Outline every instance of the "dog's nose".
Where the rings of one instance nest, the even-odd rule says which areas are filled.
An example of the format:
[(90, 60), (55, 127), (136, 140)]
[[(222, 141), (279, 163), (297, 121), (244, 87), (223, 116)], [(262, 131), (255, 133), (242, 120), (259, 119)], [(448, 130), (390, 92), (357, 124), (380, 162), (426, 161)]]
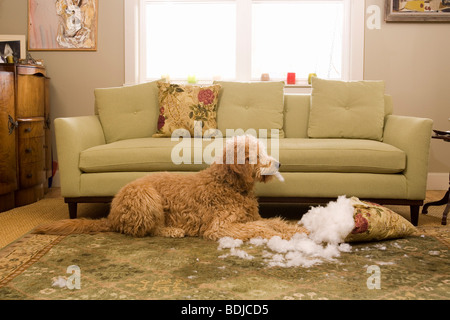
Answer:
[(278, 162), (278, 170), (281, 166), (281, 164), (282, 163)]

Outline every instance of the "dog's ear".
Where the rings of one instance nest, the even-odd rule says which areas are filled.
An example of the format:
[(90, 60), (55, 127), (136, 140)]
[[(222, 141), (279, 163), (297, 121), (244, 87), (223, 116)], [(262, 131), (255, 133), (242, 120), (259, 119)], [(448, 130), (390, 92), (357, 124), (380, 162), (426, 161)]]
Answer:
[(240, 180), (246, 183), (252, 183), (254, 182), (253, 171), (253, 166), (247, 163), (245, 164), (236, 164), (232, 163), (234, 164), (226, 164), (229, 170), (233, 172)]

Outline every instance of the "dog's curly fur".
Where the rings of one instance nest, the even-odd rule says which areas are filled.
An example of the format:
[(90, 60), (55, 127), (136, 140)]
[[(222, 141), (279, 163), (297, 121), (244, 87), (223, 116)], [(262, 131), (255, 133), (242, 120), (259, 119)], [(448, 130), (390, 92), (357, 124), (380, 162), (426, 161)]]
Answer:
[[(84, 219), (62, 220), (36, 228), (33, 233), (57, 234), (90, 233), (114, 231), (137, 237), (150, 236), (182, 237), (187, 236), (198, 236), (208, 239), (215, 240), (227, 236), (245, 241), (255, 237), (269, 238), (273, 236), (288, 238), (298, 232), (306, 232), (306, 230), (296, 224), (289, 223), (279, 218), (264, 219), (259, 215), (258, 202), (253, 190), (256, 182), (267, 182), (274, 176), (269, 173), (278, 173), (279, 163), (267, 154), (263, 145), (253, 136), (242, 136), (229, 139), (226, 145), (232, 144), (234, 161), (227, 161), (226, 147), (222, 156), (205, 169), (195, 174), (181, 174), (165, 172), (148, 175), (124, 186), (112, 200), (110, 213), (106, 218), (95, 220)], [(256, 161), (252, 161), (251, 144), (257, 145)], [(239, 164), (238, 154), (245, 150), (245, 163)]]

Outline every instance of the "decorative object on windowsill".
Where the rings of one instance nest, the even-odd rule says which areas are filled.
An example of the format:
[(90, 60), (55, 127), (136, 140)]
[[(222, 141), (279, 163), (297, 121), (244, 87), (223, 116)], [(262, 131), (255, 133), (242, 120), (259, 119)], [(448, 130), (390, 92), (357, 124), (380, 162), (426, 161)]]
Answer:
[(386, 22), (450, 22), (450, 0), (423, 0), (419, 1), (413, 0), (386, 0), (385, 7)]
[(315, 73), (310, 73), (308, 76), (308, 84), (310, 84), (311, 86), (312, 80), (313, 77), (317, 77), (317, 74)]
[(187, 79), (187, 82), (190, 84), (196, 84), (197, 82), (196, 76), (194, 75), (189, 75)]
[(296, 84), (296, 75), (297, 74), (289, 72), (291, 73), (287, 73), (287, 84), (294, 85)]
[(265, 73), (261, 74), (261, 81), (270, 81), (270, 77), (268, 73)]

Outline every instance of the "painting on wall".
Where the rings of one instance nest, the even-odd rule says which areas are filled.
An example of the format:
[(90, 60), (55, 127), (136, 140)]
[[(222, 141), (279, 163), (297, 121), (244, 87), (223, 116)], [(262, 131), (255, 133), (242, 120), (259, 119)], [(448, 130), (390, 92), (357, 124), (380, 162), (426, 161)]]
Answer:
[(17, 62), (21, 59), (23, 59), (26, 57), (25, 40), (25, 35), (0, 35), (0, 63), (12, 63)]
[(28, 50), (97, 50), (98, 16), (98, 0), (28, 0)]
[(450, 22), (450, 0), (386, 0), (385, 7), (386, 21), (389, 22)]

